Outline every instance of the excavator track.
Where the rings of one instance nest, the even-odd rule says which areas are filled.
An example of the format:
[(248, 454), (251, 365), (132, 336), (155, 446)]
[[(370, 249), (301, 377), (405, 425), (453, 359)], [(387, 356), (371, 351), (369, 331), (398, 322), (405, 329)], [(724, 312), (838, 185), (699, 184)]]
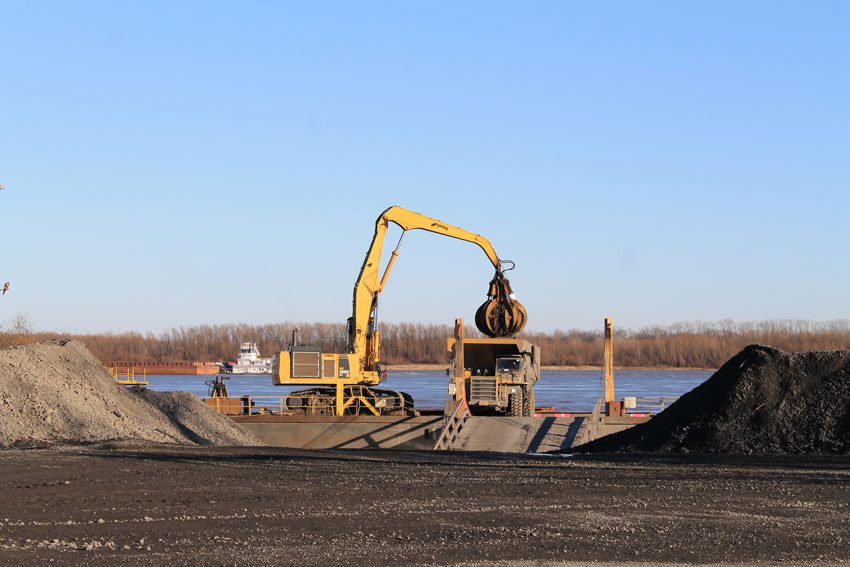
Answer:
[[(375, 415), (363, 401), (364, 399), (382, 415), (407, 415), (412, 413), (414, 404), (413, 397), (406, 393), (388, 389), (374, 388), (367, 386), (354, 385), (345, 387), (344, 392), (345, 399), (355, 398), (344, 410), (344, 415)], [(287, 410), (296, 414), (311, 415), (335, 415), (336, 407), (336, 388), (316, 387), (292, 392), (286, 396), (284, 404)]]

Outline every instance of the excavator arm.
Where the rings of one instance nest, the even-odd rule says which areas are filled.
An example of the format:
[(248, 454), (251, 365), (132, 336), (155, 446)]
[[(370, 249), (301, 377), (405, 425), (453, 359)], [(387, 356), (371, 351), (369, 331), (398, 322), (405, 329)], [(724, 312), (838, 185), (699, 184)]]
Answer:
[[(421, 229), (476, 244), (483, 250), (495, 269), (495, 275), (488, 291), (488, 298), (476, 312), (476, 324), (481, 332), (489, 336), (509, 336), (521, 331), (527, 318), (524, 308), (513, 298), (508, 280), (504, 277), (503, 272), (513, 268), (513, 262), (500, 260), (490, 242), (484, 237), (398, 206), (387, 208), (377, 219), (375, 233), (354, 288), (352, 317), (348, 321), (349, 353), (363, 356), (364, 369), (376, 367), (379, 360), (379, 340), (376, 326), (378, 298), (385, 285), (390, 272), (398, 256), (399, 247), (407, 231)], [(383, 272), (379, 278), (379, 264), (389, 223), (395, 223), (404, 230)], [(511, 265), (503, 270), (503, 265)]]

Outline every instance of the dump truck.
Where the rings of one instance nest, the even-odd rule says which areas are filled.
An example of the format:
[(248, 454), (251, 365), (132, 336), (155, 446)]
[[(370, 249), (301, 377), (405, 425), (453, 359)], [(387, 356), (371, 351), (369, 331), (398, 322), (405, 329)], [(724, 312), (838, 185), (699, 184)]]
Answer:
[(498, 338), (464, 338), (462, 319), (457, 319), (454, 336), (447, 340), (447, 347), (451, 355), (449, 394), (455, 402), (465, 399), (471, 415), (498, 415), (520, 417), (533, 417), (535, 413), (534, 392), (533, 388), (540, 378), (540, 348), (524, 339), (504, 337)]

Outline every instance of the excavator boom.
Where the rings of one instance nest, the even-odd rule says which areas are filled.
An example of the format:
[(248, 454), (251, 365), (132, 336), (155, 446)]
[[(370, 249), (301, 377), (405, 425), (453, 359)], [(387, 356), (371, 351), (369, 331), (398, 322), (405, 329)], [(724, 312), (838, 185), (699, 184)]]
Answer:
[[(377, 305), (379, 296), (398, 256), (398, 250), (405, 233), (410, 230), (423, 230), (476, 244), (481, 248), (495, 269), (495, 275), (488, 288), (488, 299), (480, 306), (476, 315), (476, 324), (480, 331), (490, 337), (514, 336), (524, 327), (527, 317), (524, 308), (513, 298), (509, 282), (502, 272), (513, 268), (513, 262), (500, 260), (489, 240), (482, 236), (398, 206), (393, 206), (382, 212), (377, 219), (374, 235), (354, 288), (352, 316), (349, 320), (349, 353), (366, 352), (365, 363), (368, 368), (378, 362), (378, 338), (376, 334)], [(386, 234), (390, 223), (397, 225), (404, 231), (383, 272), (379, 279), (379, 264)], [(509, 268), (503, 269), (503, 264), (510, 264)]]

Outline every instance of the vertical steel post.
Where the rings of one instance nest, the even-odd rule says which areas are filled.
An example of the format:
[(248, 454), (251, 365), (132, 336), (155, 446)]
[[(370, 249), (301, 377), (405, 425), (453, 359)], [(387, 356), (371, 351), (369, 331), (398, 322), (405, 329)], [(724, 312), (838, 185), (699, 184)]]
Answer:
[(455, 401), (466, 400), (465, 375), (465, 365), (463, 347), (464, 334), (463, 319), (456, 318), (454, 334), (456, 339), (455, 344), (455, 361), (454, 376), (456, 388)]
[(604, 343), (603, 366), (604, 388), (605, 400), (606, 404), (615, 400), (614, 389), (613, 364), (613, 341), (612, 318), (605, 318), (604, 323)]
[(342, 416), (344, 411), (345, 404), (344, 395), (344, 385), (342, 381), (337, 381), (336, 388), (336, 402), (334, 411), (334, 415), (338, 416)]

